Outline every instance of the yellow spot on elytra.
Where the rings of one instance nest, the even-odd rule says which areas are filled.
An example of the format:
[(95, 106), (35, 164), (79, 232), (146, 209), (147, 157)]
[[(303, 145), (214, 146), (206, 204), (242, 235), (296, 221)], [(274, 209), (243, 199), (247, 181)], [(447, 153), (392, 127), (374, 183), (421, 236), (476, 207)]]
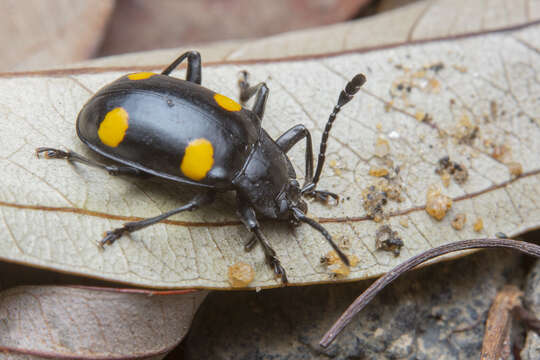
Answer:
[(186, 148), (184, 156), (181, 165), (181, 170), (184, 175), (191, 179), (198, 181), (204, 178), (213, 165), (214, 161), (213, 155), (214, 151), (211, 142), (204, 138), (200, 138), (191, 141)]
[(152, 76), (156, 75), (155, 73), (151, 72), (137, 72), (139, 73), (135, 73), (128, 75), (128, 78), (131, 80), (141, 80), (150, 78)]
[(215, 93), (217, 94), (214, 95), (214, 99), (219, 106), (228, 111), (237, 112), (235, 111), (240, 111), (242, 108), (240, 104), (239, 104), (235, 101), (223, 95)]
[(98, 130), (98, 135), (101, 141), (106, 145), (111, 147), (115, 147), (119, 145), (125, 137), (126, 131), (128, 127), (128, 114), (126, 110), (121, 107), (117, 107), (107, 113), (104, 119), (101, 123)]

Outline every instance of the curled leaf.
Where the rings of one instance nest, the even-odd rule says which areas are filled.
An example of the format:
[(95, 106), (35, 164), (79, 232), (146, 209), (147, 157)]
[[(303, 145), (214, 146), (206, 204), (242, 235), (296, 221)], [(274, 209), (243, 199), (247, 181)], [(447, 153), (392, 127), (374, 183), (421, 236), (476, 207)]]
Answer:
[(207, 293), (206, 291), (173, 291), (165, 292), (141, 290), (56, 286), (20, 286), (0, 292), (0, 352), (16, 357), (25, 355), (34, 358), (146, 358), (165, 354), (174, 348), (186, 334), (195, 312)]

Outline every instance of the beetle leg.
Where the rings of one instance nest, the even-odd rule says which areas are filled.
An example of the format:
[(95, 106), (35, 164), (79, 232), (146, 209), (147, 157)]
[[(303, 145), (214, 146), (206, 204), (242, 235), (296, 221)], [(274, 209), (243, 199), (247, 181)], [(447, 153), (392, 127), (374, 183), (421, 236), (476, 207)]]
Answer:
[(306, 142), (305, 165), (306, 167), (304, 185), (301, 191), (306, 195), (312, 196), (319, 200), (325, 202), (331, 197), (337, 200), (340, 197), (336, 194), (328, 191), (315, 190), (315, 185), (313, 182), (313, 158), (312, 141), (310, 133), (304, 125), (300, 124), (288, 130), (277, 139), (276, 142), (281, 149), (286, 153), (295, 145), (304, 138), (306, 138)]
[(254, 227), (253, 231), (261, 244), (265, 253), (267, 263), (271, 266), (277, 276), (280, 277), (283, 284), (287, 284), (288, 281), (285, 270), (282, 266), (273, 249), (270, 245), (268, 241), (258, 227)]
[(151, 176), (145, 172), (133, 167), (127, 166), (106, 165), (90, 159), (86, 158), (81, 155), (72, 151), (65, 151), (57, 149), (44, 147), (36, 148), (36, 155), (38, 158), (43, 153), (44, 158), (49, 159), (65, 159), (69, 161), (73, 161), (82, 163), (91, 166), (99, 168), (106, 170), (109, 174), (114, 176), (119, 175), (126, 175), (147, 176)]
[(188, 51), (179, 56), (179, 57), (164, 70), (160, 73), (164, 75), (169, 75), (177, 66), (187, 58), (187, 69), (186, 80), (192, 82), (196, 83), (200, 85), (202, 80), (201, 73), (201, 58), (200, 54), (196, 51)]
[(213, 202), (215, 195), (215, 191), (210, 191), (196, 195), (189, 203), (182, 206), (159, 215), (154, 217), (145, 219), (138, 221), (125, 223), (122, 227), (107, 231), (102, 239), (97, 243), (101, 247), (107, 244), (111, 244), (123, 235), (129, 233), (142, 229), (155, 224), (175, 214), (186, 211), (192, 211), (197, 209), (201, 206)]
[(286, 153), (295, 145), (304, 138), (306, 139), (305, 168), (305, 177), (304, 186), (307, 184), (312, 182), (313, 174), (313, 160), (312, 139), (310, 133), (304, 125), (300, 124), (295, 126), (288, 130), (279, 137), (276, 141), (277, 144), (284, 153)]
[(255, 101), (253, 106), (251, 110), (262, 120), (264, 114), (266, 102), (269, 94), (269, 90), (266, 83), (262, 82), (254, 86), (250, 86), (248, 79), (248, 75), (247, 71), (241, 71), (240, 76), (238, 81), (238, 85), (240, 89), (240, 101), (242, 105), (255, 95), (256, 95)]
[(250, 247), (252, 248), (254, 244), (254, 239), (257, 239), (263, 248), (266, 257), (266, 261), (273, 270), (276, 276), (280, 277), (283, 284), (287, 284), (288, 282), (285, 269), (282, 266), (275, 252), (264, 235), (261, 231), (256, 216), (255, 211), (241, 199), (238, 200), (238, 214), (243, 222), (250, 231), (254, 233), (254, 237), (246, 244), (245, 248)]

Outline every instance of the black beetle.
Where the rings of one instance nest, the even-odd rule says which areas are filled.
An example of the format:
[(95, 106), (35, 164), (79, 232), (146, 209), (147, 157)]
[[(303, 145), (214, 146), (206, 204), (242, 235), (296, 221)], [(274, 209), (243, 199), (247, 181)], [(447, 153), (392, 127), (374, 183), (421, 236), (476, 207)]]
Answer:
[[(265, 83), (249, 86), (246, 71), (239, 81), (241, 104), (201, 86), (201, 60), (198, 51), (189, 51), (179, 57), (160, 74), (144, 72), (126, 75), (99, 90), (84, 106), (78, 115), (76, 127), (78, 136), (89, 148), (121, 165), (105, 165), (72, 152), (49, 148), (36, 148), (37, 155), (44, 153), (46, 158), (61, 158), (80, 162), (107, 170), (112, 175), (128, 174), (145, 176), (153, 175), (197, 188), (201, 190), (189, 203), (155, 217), (125, 224), (121, 227), (107, 232), (99, 242), (100, 246), (112, 243), (121, 236), (157, 223), (177, 213), (194, 210), (213, 201), (216, 192), (236, 191), (238, 214), (243, 223), (255, 236), (244, 246), (248, 251), (258, 240), (264, 249), (267, 261), (282, 282), (287, 283), (286, 273), (260, 228), (255, 214), (268, 218), (286, 220), (295, 225), (304, 222), (316, 229), (326, 238), (345, 264), (349, 265), (348, 259), (340, 250), (324, 227), (305, 215), (308, 207), (301, 196), (311, 196), (324, 201), (331, 197), (338, 199), (336, 194), (315, 189), (322, 171), (329, 132), (337, 114), (366, 81), (364, 75), (358, 74), (349, 82), (341, 93), (323, 132), (317, 166), (313, 173), (313, 156), (311, 135), (304, 125), (295, 125), (274, 141), (260, 125), (269, 91)], [(294, 168), (286, 154), (293, 145), (306, 138), (304, 186), (299, 186)], [(186, 81), (168, 75), (187, 58), (187, 70)], [(255, 95), (254, 105), (250, 111), (241, 105)]]

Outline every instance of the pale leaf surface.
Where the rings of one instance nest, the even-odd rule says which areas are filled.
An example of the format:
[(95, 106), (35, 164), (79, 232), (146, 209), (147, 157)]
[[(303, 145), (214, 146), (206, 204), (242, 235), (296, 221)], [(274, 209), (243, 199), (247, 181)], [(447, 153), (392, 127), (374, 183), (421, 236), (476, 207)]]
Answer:
[[(344, 201), (334, 208), (311, 203), (310, 215), (320, 218), (337, 240), (361, 260), (345, 280), (361, 279), (381, 274), (403, 259), (433, 246), (456, 240), (503, 232), (510, 236), (538, 226), (540, 222), (538, 164), (539, 142), (538, 71), (539, 26), (534, 24), (508, 31), (375, 50), (352, 52), (333, 57), (303, 58), (288, 61), (204, 66), (203, 85), (235, 98), (237, 71), (247, 68), (254, 81), (267, 81), (271, 92), (263, 125), (274, 138), (296, 123), (304, 123), (313, 133), (317, 147), (320, 132), (342, 86), (358, 71), (369, 77), (365, 89), (346, 107), (333, 128), (326, 167), (320, 186), (340, 193)], [(77, 113), (91, 94), (126, 71), (84, 69), (4, 77), (0, 87), (0, 136), (4, 145), (0, 150), (0, 161), (4, 170), (0, 195), (0, 214), (6, 230), (0, 234), (0, 255), (1, 259), (145, 286), (227, 288), (227, 267), (242, 260), (254, 266), (257, 275), (251, 286), (269, 287), (279, 285), (266, 265), (260, 247), (246, 254), (242, 246), (249, 236), (234, 214), (233, 196), (222, 196), (215, 205), (196, 212), (175, 217), (170, 223), (157, 225), (123, 238), (102, 252), (94, 245), (104, 232), (136, 217), (149, 217), (184, 203), (192, 195), (174, 184), (113, 177), (97, 170), (60, 161), (37, 160), (32, 153), (37, 146), (63, 146), (93, 157), (77, 138), (73, 127)], [(291, 232), (286, 226), (263, 222), (264, 229), (294, 284), (331, 281), (331, 273), (319, 260), (330, 249), (322, 237), (303, 225)], [(382, 166), (374, 153), (375, 143), (380, 137), (389, 141), (389, 159), (401, 167), (400, 180), (404, 202), (389, 202), (384, 211), (398, 214), (379, 224), (367, 219), (360, 193), (377, 179), (368, 174), (370, 168)], [(427, 187), (433, 183), (454, 200), (452, 208), (441, 223), (430, 218), (423, 209)], [(406, 243), (399, 257), (375, 249), (375, 232), (381, 224), (389, 224)], [(452, 180), (446, 189), (435, 169), (440, 158), (446, 155), (468, 168), (469, 179), (461, 185)], [(459, 143), (463, 121), (479, 129), (472, 142)], [(301, 177), (304, 145), (300, 144), (289, 153)], [(458, 212), (466, 214), (468, 220), (462, 231), (454, 230), (449, 223)], [(486, 31), (517, 25), (519, 20), (475, 27), (469, 31)], [(511, 175), (506, 164), (509, 160), (521, 164), (524, 173), (517, 178)], [(405, 80), (414, 83), (410, 92), (395, 97), (397, 85)], [(520, 22), (537, 18), (538, 9), (530, 3)], [(412, 34), (427, 26), (425, 17), (419, 17)], [(476, 233), (471, 226), (480, 217), (484, 227)], [(452, 31), (437, 36), (455, 36), (466, 32), (449, 27)], [(437, 2), (423, 9), (424, 15), (446, 2)], [(423, 113), (432, 116), (431, 123), (416, 120)], [(439, 72), (428, 68), (442, 63)], [(503, 155), (492, 157), (502, 148)], [(184, 76), (183, 70), (173, 76)]]
[[(263, 124), (272, 136), (276, 137), (294, 124), (304, 123), (317, 138), (339, 91), (347, 80), (359, 71), (367, 74), (366, 88), (343, 111), (335, 126), (329, 146), (328, 161), (320, 186), (338, 192), (345, 201), (336, 206), (310, 205), (310, 215), (320, 217), (337, 240), (350, 243), (348, 252), (361, 260), (346, 280), (359, 279), (381, 274), (400, 261), (430, 247), (457, 240), (502, 232), (513, 235), (538, 226), (540, 217), (539, 152), (538, 55), (534, 41), (540, 37), (540, 26), (534, 25), (509, 32), (325, 58), (238, 66), (232, 65), (204, 67), (203, 80), (206, 86), (233, 97), (237, 91), (235, 83), (237, 72), (246, 68), (255, 80), (267, 80), (271, 93)], [(267, 266), (260, 247), (246, 254), (242, 246), (249, 236), (234, 215), (234, 201), (225, 196), (213, 206), (174, 218), (174, 223), (156, 225), (121, 239), (102, 252), (94, 244), (105, 231), (118, 226), (131, 217), (147, 217), (175, 207), (189, 199), (190, 194), (175, 185), (127, 178), (112, 177), (101, 171), (60, 161), (35, 159), (34, 148), (41, 146), (63, 146), (93, 157), (74, 134), (74, 121), (78, 111), (90, 95), (103, 85), (122, 75), (116, 72), (84, 73), (67, 71), (64, 75), (17, 76), (4, 78), (0, 85), (1, 161), (4, 170), (0, 195), (2, 220), (7, 231), (1, 232), (0, 251), (3, 259), (146, 286), (159, 287), (228, 287), (227, 267), (242, 260), (255, 267), (256, 277), (251, 286), (274, 286), (278, 284)], [(374, 250), (374, 236), (379, 224), (365, 218), (360, 192), (377, 179), (367, 174), (371, 166), (380, 166), (374, 154), (374, 145), (378, 138), (388, 139), (390, 146), (390, 159), (402, 169), (400, 175), (404, 202), (390, 202), (387, 209), (405, 215), (392, 217), (386, 222), (398, 231), (405, 243), (400, 257)], [(297, 284), (329, 281), (331, 275), (319, 260), (329, 249), (322, 236), (303, 225), (291, 232), (287, 227), (264, 222), (263, 227), (288, 272), (290, 281)], [(441, 185), (441, 178), (435, 172), (437, 160), (446, 155), (469, 170), (469, 178), (462, 186), (453, 181), (442, 192), (454, 199), (454, 204), (442, 222), (435, 221), (423, 211), (428, 184)], [(392, 83), (408, 75), (406, 69), (425, 72), (406, 98), (394, 98), (393, 109), (385, 111)], [(493, 144), (507, 147), (510, 159), (523, 165), (523, 176), (513, 178), (504, 162), (491, 156)], [(471, 144), (457, 142), (460, 121), (465, 117), (480, 130)], [(456, 213), (465, 213), (469, 219), (464, 229), (458, 232), (449, 225)], [(299, 144), (290, 155), (300, 173), (303, 166), (303, 145)], [(432, 125), (414, 118), (417, 111), (431, 114)], [(428, 78), (437, 82), (439, 90), (428, 91), (422, 85)], [(475, 218), (482, 218), (484, 226), (480, 233), (471, 230)], [(441, 71), (421, 70), (433, 64), (443, 64)], [(401, 216), (408, 219), (408, 228), (399, 223)]]

